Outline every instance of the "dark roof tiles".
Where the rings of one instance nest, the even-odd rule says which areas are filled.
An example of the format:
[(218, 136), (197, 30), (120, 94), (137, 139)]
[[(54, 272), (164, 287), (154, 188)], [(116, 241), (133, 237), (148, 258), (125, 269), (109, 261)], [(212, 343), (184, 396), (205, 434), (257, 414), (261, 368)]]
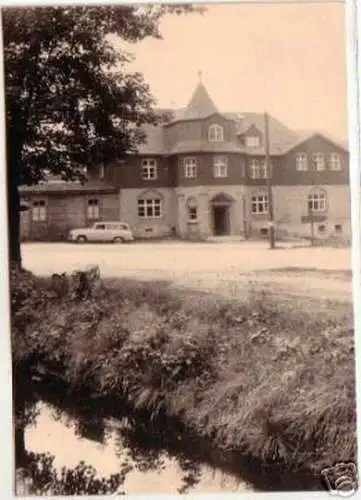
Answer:
[(81, 193), (92, 193), (97, 192), (112, 193), (118, 190), (114, 187), (100, 180), (92, 180), (82, 184), (79, 182), (69, 182), (57, 180), (49, 180), (49, 181), (33, 185), (24, 185), (19, 187), (19, 191), (21, 195), (34, 194), (34, 193), (45, 194), (63, 194), (74, 193), (72, 194)]
[(218, 112), (216, 107), (206, 89), (202, 83), (199, 83), (193, 94), (189, 103), (185, 110), (184, 110), (182, 119), (186, 120), (193, 119), (202, 119), (206, 118), (211, 115)]

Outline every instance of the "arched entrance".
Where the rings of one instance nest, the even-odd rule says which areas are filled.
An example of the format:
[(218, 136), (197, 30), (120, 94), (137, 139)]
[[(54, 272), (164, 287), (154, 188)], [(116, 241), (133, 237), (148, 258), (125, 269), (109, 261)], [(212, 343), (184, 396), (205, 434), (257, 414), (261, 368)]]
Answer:
[(231, 212), (234, 199), (230, 196), (224, 193), (220, 193), (211, 199), (210, 203), (211, 207), (211, 223), (212, 231), (214, 236), (226, 236), (231, 234)]

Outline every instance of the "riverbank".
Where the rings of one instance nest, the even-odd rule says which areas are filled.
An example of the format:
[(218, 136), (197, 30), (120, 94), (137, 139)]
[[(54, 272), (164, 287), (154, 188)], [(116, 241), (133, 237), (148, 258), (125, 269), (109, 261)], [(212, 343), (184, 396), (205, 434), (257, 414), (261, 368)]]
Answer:
[(74, 391), (80, 391), (90, 397), (110, 400), (124, 398), (132, 409), (154, 421), (177, 421), (184, 433), (211, 449), (214, 459), (229, 464), (245, 477), (247, 466), (255, 472), (250, 479), (256, 488), (267, 491), (271, 489), (272, 477), (278, 476), (278, 490), (287, 482), (287, 489), (321, 489), (321, 470), (341, 461), (355, 461), (356, 455), (353, 333), (347, 327), (350, 321), (351, 304), (304, 298), (298, 301), (297, 297), (273, 300), (271, 295), (244, 291), (244, 296), (233, 300), (188, 290), (174, 289), (166, 283), (141, 283), (126, 279), (105, 280), (95, 298), (76, 303), (68, 294), (54, 294), (50, 280), (28, 276), (29, 286), (18, 287), (18, 294), (23, 301), (14, 323), (13, 333), (14, 359), (18, 372), (25, 376), (41, 365), (43, 374), (52, 374)]

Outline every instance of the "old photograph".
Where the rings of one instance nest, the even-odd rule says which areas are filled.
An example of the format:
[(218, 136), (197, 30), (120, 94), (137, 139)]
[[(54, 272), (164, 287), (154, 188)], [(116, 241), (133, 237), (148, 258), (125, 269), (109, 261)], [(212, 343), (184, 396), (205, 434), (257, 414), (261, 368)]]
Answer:
[(14, 495), (43, 495), (180, 494), (321, 491), (350, 497), (357, 489), (357, 454), (354, 327), (352, 298), (350, 160), (347, 102), (345, 3), (153, 4), (120, 4), (4, 7), (2, 13), (6, 122), (6, 160), (9, 249), (13, 410)]

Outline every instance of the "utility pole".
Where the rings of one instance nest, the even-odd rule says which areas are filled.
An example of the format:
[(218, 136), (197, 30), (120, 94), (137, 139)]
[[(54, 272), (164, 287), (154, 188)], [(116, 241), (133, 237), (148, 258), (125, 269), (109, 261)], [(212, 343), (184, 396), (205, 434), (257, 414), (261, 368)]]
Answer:
[[(315, 240), (315, 230), (313, 209), (309, 201), (310, 200), (307, 200), (308, 208), (308, 214), (310, 222), (310, 226), (311, 246), (314, 246)], [(311, 167), (311, 185), (314, 186), (315, 184), (315, 171), (317, 167), (316, 164), (312, 156)]]
[(308, 215), (310, 220), (311, 238), (311, 246), (314, 246), (315, 235), (313, 234), (315, 233), (314, 228), (314, 222), (313, 211), (311, 207), (310, 209), (310, 205), (308, 201)]
[(269, 237), (270, 249), (275, 249), (275, 229), (274, 224), (273, 201), (272, 178), (273, 175), (272, 170), (272, 166), (270, 160), (270, 149), (269, 126), (269, 118), (268, 113), (265, 112), (264, 116), (265, 120), (265, 167), (267, 183), (268, 199), (268, 212), (269, 220), (268, 229)]

